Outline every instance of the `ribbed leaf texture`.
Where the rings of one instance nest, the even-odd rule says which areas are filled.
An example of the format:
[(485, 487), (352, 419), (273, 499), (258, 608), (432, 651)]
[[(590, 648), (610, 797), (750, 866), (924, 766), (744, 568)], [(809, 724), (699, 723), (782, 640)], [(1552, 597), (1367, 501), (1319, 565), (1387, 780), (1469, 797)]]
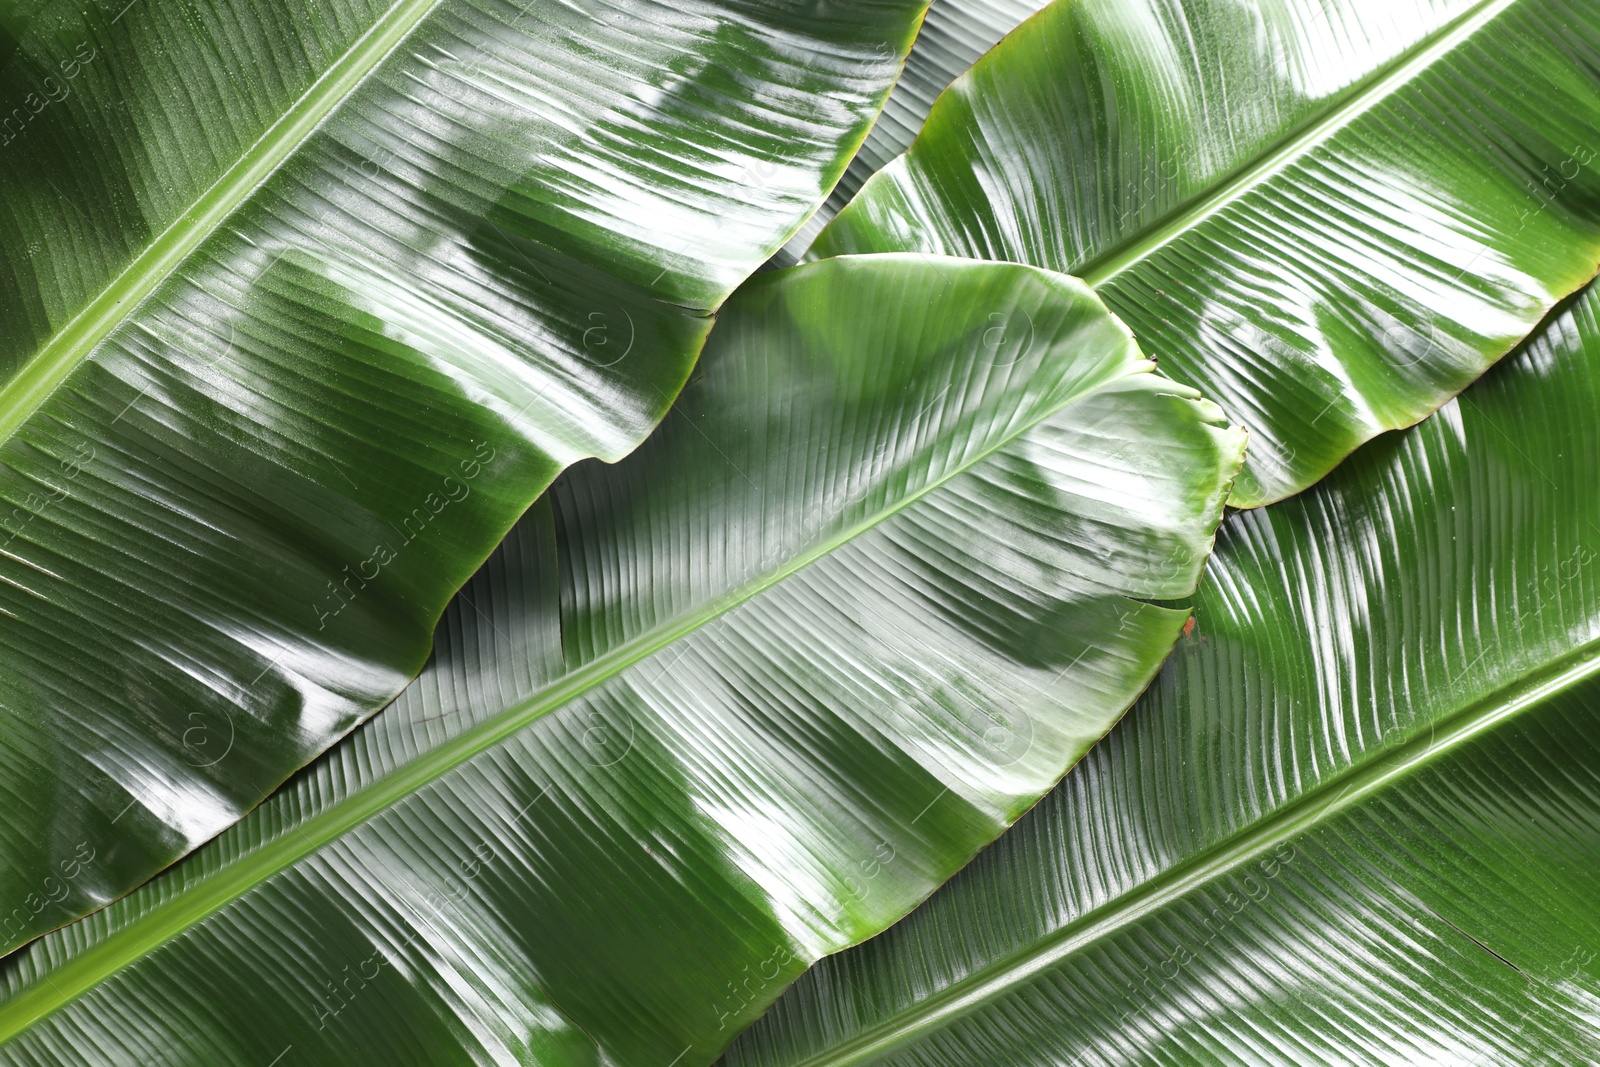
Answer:
[(1244, 442), (1211, 405), (1151, 372), (1125, 329), (1080, 282), (1029, 267), (895, 256), (844, 258), (761, 276), (732, 299), (674, 413), (641, 449), (616, 466), (582, 463), (557, 482), (445, 616), (435, 660), (404, 695), (223, 837), (122, 902), (36, 943), (4, 965), (0, 1061), (9, 1064), (339, 1064), (705, 1064), (812, 961), (893, 923), (1031, 805), (1133, 702), (1169, 651), (1188, 612), (1155, 604), (1193, 591)]
[(733, 1048), (726, 1067), (1184, 1064), (1588, 1064), (1600, 1041), (1600, 619), (1600, 422), (1600, 290), (1591, 288), (1514, 356), (1420, 427), (1371, 443), (1309, 494), (1225, 522), (1195, 609), (1196, 625), (1149, 694), (1043, 803), (921, 909), (879, 939), (819, 965)]
[(0, 50), (0, 674), (0, 949), (7, 949), (121, 895), (232, 821), (402, 688), (421, 666), (443, 606), (560, 470), (582, 457), (621, 458), (649, 432), (685, 380), (720, 300), (785, 240), (832, 186), (881, 105), (922, 12), (918, 0), (851, 3), (649, 0), (548, 4), (513, 0), (242, 0), (228, 2), (11, 3)]
[(1058, 0), (1005, 39), (939, 100), (912, 150), (876, 175), (818, 239), (811, 254), (913, 250), (1026, 262), (1080, 276), (1091, 283), (1171, 377), (1194, 385), (1252, 431), (1250, 457), (1232, 504), (1253, 507), (1313, 485), (1365, 439), (1426, 417), (1520, 341), (1556, 302), (1589, 281), (1600, 259), (1600, 8), (1590, 0), (1120, 0)]
[(868, 136), (828, 198), (775, 258), (775, 263), (785, 266), (800, 262), (822, 228), (855, 196), (867, 179), (911, 145), (938, 96), (988, 50), (1026, 18), (1043, 8), (1050, 0), (934, 0), (895, 87)]

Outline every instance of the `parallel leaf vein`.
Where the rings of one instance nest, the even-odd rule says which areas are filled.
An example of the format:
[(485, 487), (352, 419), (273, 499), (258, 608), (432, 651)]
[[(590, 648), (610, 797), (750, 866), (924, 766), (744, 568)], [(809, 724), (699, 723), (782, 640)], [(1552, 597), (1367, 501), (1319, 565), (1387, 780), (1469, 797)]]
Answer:
[(841, 1044), (791, 1067), (849, 1067), (861, 1064), (927, 1032), (965, 1016), (1025, 985), (1028, 981), (1088, 947), (1149, 916), (1172, 906), (1187, 894), (1244, 864), (1337, 812), (1344, 811), (1381, 788), (1512, 717), (1600, 674), (1599, 638), (1511, 680), (1398, 745), (1317, 784), (1267, 818), (1057, 929), (1050, 935), (956, 981)]
[(1374, 79), (1369, 86), (1329, 111), (1264, 155), (1255, 160), (1194, 203), (1112, 251), (1087, 261), (1075, 271), (1090, 287), (1098, 288), (1170, 243), (1299, 160), (1317, 146), (1391, 96), (1400, 87), (1470, 40), (1489, 23), (1517, 4), (1520, 0), (1483, 0), (1369, 77)]
[(63, 328), (6, 384), (0, 387), (0, 444), (7, 442), (89, 354), (181, 265), (259, 186), (309, 139), (321, 122), (367, 78), (441, 0), (397, 0), (391, 8), (362, 36), (215, 182)]
[(931, 494), (1044, 422), (1129, 374), (1150, 373), (1154, 364), (1137, 360), (1126, 365), (1125, 373), (1096, 383), (1036, 415), (921, 488), (703, 606), (620, 645), (520, 703), (500, 710), (488, 719), (318, 812), (243, 858), (131, 921), (0, 1005), (0, 1043), (6, 1042), (133, 962), (227, 905), (261, 882), (336, 839), (546, 715), (566, 705), (676, 641), (696, 631)]

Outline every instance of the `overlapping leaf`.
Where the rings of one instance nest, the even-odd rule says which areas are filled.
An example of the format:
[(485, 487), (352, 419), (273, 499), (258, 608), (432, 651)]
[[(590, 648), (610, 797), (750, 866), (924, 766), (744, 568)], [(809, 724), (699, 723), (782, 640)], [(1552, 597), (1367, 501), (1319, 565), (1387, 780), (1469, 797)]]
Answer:
[(837, 185), (817, 212), (805, 223), (775, 259), (784, 266), (800, 262), (824, 226), (854, 197), (866, 180), (911, 145), (938, 96), (988, 50), (1026, 18), (1044, 7), (1049, 0), (941, 0), (931, 5), (898, 81), (873, 127)]
[(1600, 289), (1590, 288), (1523, 350), (1421, 426), (1369, 445), (1311, 493), (1268, 509), (1233, 515), (1224, 527), (1194, 614), (1198, 624), (1146, 699), (1014, 830), (902, 925), (811, 973), (726, 1058), (727, 1067), (1003, 1064), (1570, 1064), (1590, 1062), (1600, 1038), (1600, 632), (1600, 422)]
[(1026, 262), (1084, 277), (1172, 376), (1196, 386), (1252, 431), (1252, 452), (1233, 502), (1246, 507), (1287, 496), (1318, 480), (1363, 440), (1425, 417), (1519, 341), (1557, 301), (1590, 280), (1600, 258), (1600, 8), (1588, 0), (1279, 0), (1243, 5), (1227, 0), (1059, 0), (1005, 39), (939, 100), (912, 150), (873, 178), (817, 240), (815, 254), (909, 249)]
[(94, 1), (9, 5), (0, 55), (0, 752), (0, 946), (9, 947), (116, 897), (226, 825), (402, 687), (422, 663), (441, 608), (560, 469), (582, 457), (620, 458), (650, 430), (686, 377), (718, 302), (781, 243), (830, 188), (881, 104), (922, 11), (918, 0), (834, 4), (627, 0), (581, 5), (498, 0), (269, 0), (223, 4)]
[(1142, 691), (1180, 631), (1187, 612), (1146, 602), (1192, 591), (1243, 445), (1213, 406), (1151, 373), (1126, 331), (1078, 281), (1025, 267), (922, 257), (842, 258), (761, 277), (732, 300), (675, 412), (640, 450), (615, 467), (583, 463), (562, 478), (447, 613), (434, 662), (404, 695), (223, 837), (122, 902), (37, 942), (6, 964), (0, 1062), (101, 1064), (394, 1063), (705, 1064), (811, 961), (891, 924), (1036, 800)]

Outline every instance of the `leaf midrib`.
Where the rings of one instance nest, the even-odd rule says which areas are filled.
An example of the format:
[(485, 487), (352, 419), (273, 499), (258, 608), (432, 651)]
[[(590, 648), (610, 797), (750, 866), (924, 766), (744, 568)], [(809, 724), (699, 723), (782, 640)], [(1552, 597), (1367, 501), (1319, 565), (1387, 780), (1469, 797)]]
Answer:
[[(1482, 0), (1395, 58), (1367, 75), (1368, 87), (1337, 103), (1258, 157), (1252, 159), (1193, 202), (1108, 250), (1078, 263), (1068, 271), (1096, 290), (1188, 232), (1299, 160), (1313, 148), (1353, 122), (1478, 33), (1487, 25), (1521, 0)], [(887, 167), (870, 177), (855, 199), (861, 199), (880, 181), (890, 181), (891, 168)], [(1022, 23), (1012, 35), (1046, 14), (1048, 6)], [(915, 142), (896, 161), (908, 161), (916, 148)], [(1013, 37), (1008, 35), (995, 49), (1003, 49)], [(854, 200), (839, 215), (851, 211)], [(970, 71), (957, 81), (971, 77)]]
[(269, 127), (241, 157), (40, 350), (0, 390), (0, 446), (9, 440), (70, 374), (176, 270), (275, 171), (309, 139), (324, 119), (343, 102), (442, 0), (395, 0), (394, 4)]
[(1522, 0), (1483, 0), (1372, 73), (1368, 87), (1341, 102), (1191, 204), (1109, 252), (1085, 260), (1073, 272), (1095, 290), (1195, 228), (1299, 160), (1317, 146), (1359, 118), (1477, 34), (1481, 29)]
[(1025, 985), (1036, 976), (1128, 926), (1176, 904), (1184, 895), (1234, 870), (1334, 814), (1350, 808), (1392, 782), (1526, 710), (1540, 706), (1563, 691), (1600, 674), (1600, 639), (1593, 640), (1522, 674), (1423, 729), (1392, 749), (1381, 750), (1337, 775), (1326, 778), (1267, 817), (1166, 870), (1138, 886), (1068, 922), (1045, 937), (955, 981), (840, 1045), (786, 1067), (852, 1067), (971, 1013)]
[(784, 564), (669, 622), (619, 645), (519, 703), (501, 709), (486, 720), (293, 825), (249, 855), (157, 905), (54, 970), (42, 970), (25, 989), (0, 1004), (0, 1044), (4, 1044), (119, 971), (238, 898), (257, 885), (408, 797), (481, 753), (664, 648), (694, 632), (903, 511), (1065, 410), (1134, 375), (1153, 373), (1155, 364), (1133, 359), (1059, 401), (927, 485), (798, 554)]

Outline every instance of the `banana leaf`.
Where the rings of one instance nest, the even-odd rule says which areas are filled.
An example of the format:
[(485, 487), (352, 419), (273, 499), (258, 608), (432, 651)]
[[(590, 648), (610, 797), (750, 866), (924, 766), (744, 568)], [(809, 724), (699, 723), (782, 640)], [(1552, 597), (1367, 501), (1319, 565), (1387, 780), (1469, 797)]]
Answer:
[(132, 895), (6, 959), (0, 974), (0, 1062), (8, 1064), (435, 1064), (442, 1063), (705, 1065), (812, 961), (893, 923), (1037, 800), (1138, 696), (1180, 633), (1188, 611), (1149, 602), (1185, 596), (1194, 588), (1244, 442), (1212, 405), (1152, 373), (1125, 329), (1079, 281), (1022, 266), (896, 256), (843, 258), (760, 276), (732, 298), (675, 410), (641, 449), (617, 465), (577, 464), (532, 511), (445, 615), (434, 660), (393, 707), (368, 722), (224, 835)]
[(1600, 288), (1591, 287), (1513, 356), (1419, 427), (1372, 442), (1307, 495), (1226, 521), (1195, 606), (1195, 625), (1150, 693), (1035, 811), (903, 924), (808, 974), (726, 1057), (726, 1067), (1002, 1064), (1574, 1064), (1591, 1062), (1600, 1043), (1600, 514), (1600, 454)]
[(119, 896), (240, 817), (293, 772), (395, 696), (423, 664), (442, 608), (558, 472), (581, 457), (621, 458), (647, 434), (683, 384), (721, 299), (788, 237), (834, 183), (885, 97), (922, 12), (917, 0), (832, 4), (678, 0), (588, 6), (456, 0), (255, 0), (232, 2), (9, 3), (0, 53), (0, 600), (0, 943), (7, 949)]
[(1251, 507), (1300, 492), (1375, 434), (1423, 419), (1518, 343), (1556, 302), (1590, 280), (1600, 258), (1600, 5), (1583, 0), (1059, 0), (1008, 36), (938, 100), (912, 149), (874, 177), (819, 237), (812, 254), (909, 250), (1026, 262), (1079, 276), (1091, 283), (1171, 377), (1194, 385), (1252, 431), (1251, 455), (1231, 503)]
[(898, 81), (864, 142), (829, 197), (774, 259), (774, 265), (788, 266), (802, 261), (821, 230), (859, 191), (866, 180), (912, 144), (938, 96), (988, 50), (1026, 18), (1045, 6), (1048, 0), (939, 0), (931, 4)]

